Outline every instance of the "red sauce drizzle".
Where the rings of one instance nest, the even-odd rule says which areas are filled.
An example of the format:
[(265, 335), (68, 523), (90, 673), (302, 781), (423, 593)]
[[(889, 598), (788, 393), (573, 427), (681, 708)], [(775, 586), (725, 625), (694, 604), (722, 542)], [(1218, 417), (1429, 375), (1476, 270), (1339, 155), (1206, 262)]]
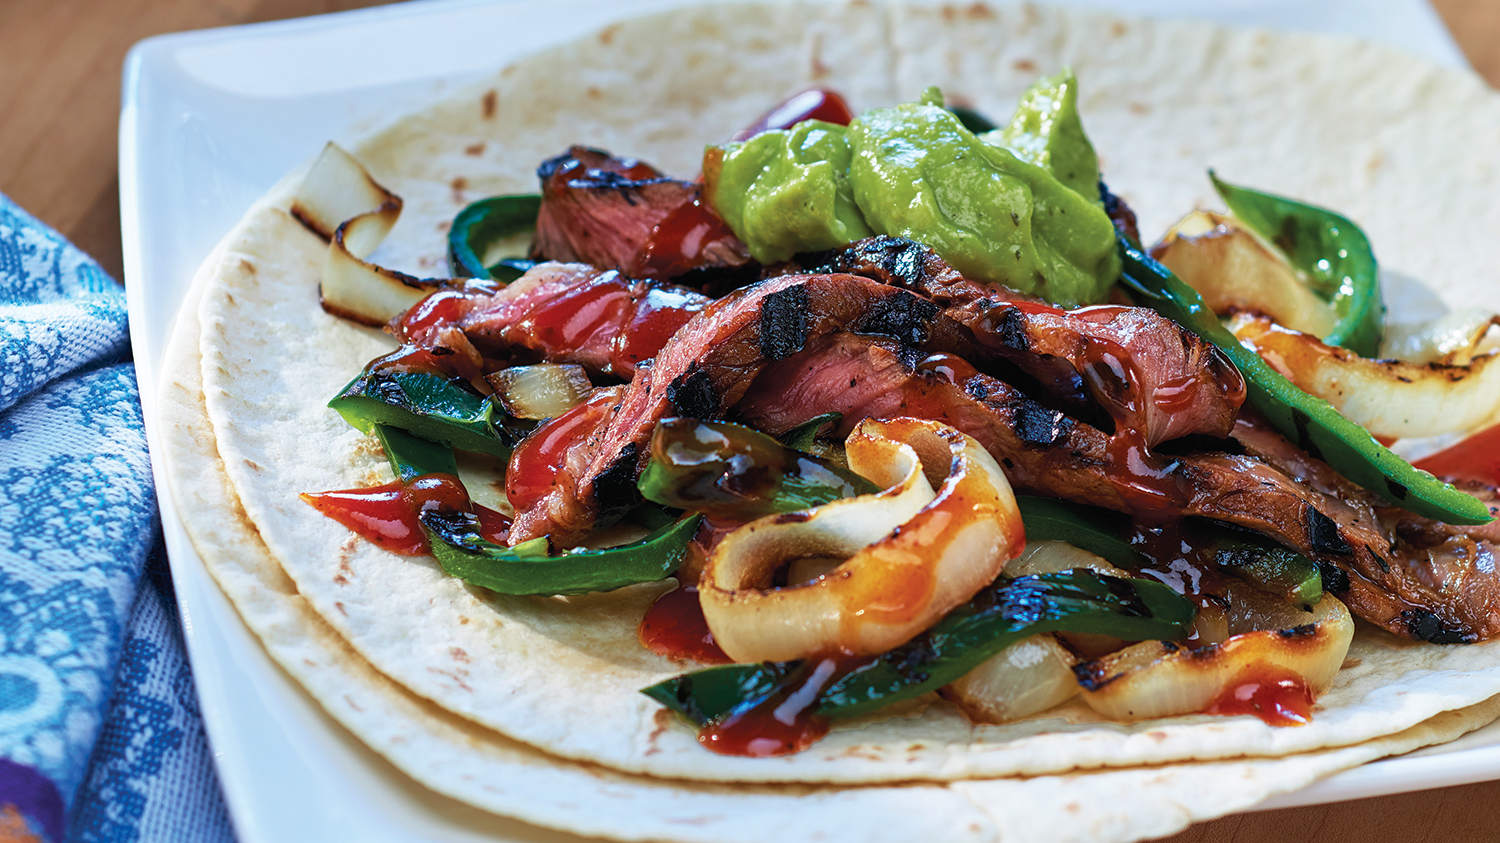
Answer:
[(432, 293), (412, 307), (400, 318), (398, 336), (405, 342), (411, 342), (433, 328), (458, 322), (473, 302), (493, 295), (498, 289), (492, 285), (484, 282), (469, 281), (463, 287), (442, 289)]
[(757, 757), (769, 757), (800, 752), (827, 734), (829, 726), (827, 719), (814, 713), (819, 695), (838, 678), (854, 670), (871, 658), (838, 655), (808, 659), (789, 682), (782, 688), (755, 704), (735, 711), (703, 727), (697, 738), (701, 745), (718, 754)]
[(618, 273), (608, 272), (537, 307), (528, 314), (526, 320), (534, 337), (547, 349), (575, 349), (584, 347), (591, 337), (606, 331), (612, 333), (619, 331), (627, 319), (633, 305), (630, 294), (630, 283)]
[(697, 588), (683, 587), (663, 594), (648, 610), (638, 628), (640, 642), (651, 651), (675, 659), (689, 659), (708, 664), (724, 664), (732, 661), (717, 645), (703, 615)]
[(960, 385), (977, 376), (978, 372), (969, 362), (958, 356), (944, 352), (939, 352), (928, 356), (919, 362), (916, 367), (917, 372), (935, 376), (947, 383)]
[(701, 197), (695, 196), (692, 200), (681, 204), (658, 223), (635, 258), (629, 272), (633, 277), (652, 278), (671, 278), (698, 267), (703, 261), (703, 254), (716, 243), (738, 244), (738, 240), (727, 224), (702, 201)]
[(1286, 668), (1260, 663), (1247, 668), (1206, 708), (1205, 713), (1224, 715), (1253, 714), (1271, 726), (1301, 726), (1311, 721), (1314, 697), (1304, 678)]
[(398, 481), (370, 488), (300, 494), (301, 498), (320, 512), (385, 550), (404, 555), (430, 554), (430, 546), (417, 514), (426, 509), (442, 507), (471, 511), (478, 517), (481, 536), (495, 543), (505, 544), (511, 521), (501, 513), (472, 503), (460, 481), (451, 475), (430, 473), (406, 482)]
[(630, 323), (617, 336), (611, 354), (611, 361), (617, 371), (630, 373), (641, 362), (655, 357), (670, 338), (711, 300), (704, 297), (691, 296), (677, 289), (658, 287), (651, 287), (643, 299), (637, 302)]
[(1477, 433), (1442, 451), (1415, 462), (1414, 466), (1443, 478), (1478, 481), (1492, 485), (1500, 485), (1500, 425), (1495, 425)]
[(853, 113), (839, 94), (826, 89), (812, 89), (793, 96), (769, 111), (750, 126), (734, 135), (731, 140), (735, 142), (743, 141), (768, 130), (786, 129), (806, 120), (815, 119), (839, 125), (848, 125), (853, 119)]
[(452, 370), (456, 361), (451, 359), (460, 355), (438, 353), (432, 348), (409, 345), (404, 345), (395, 351), (372, 362), (368, 367), (369, 371), (392, 372), (423, 372), (438, 375), (445, 378), (460, 376)]
[(506, 472), (506, 496), (517, 511), (527, 511), (551, 490), (572, 446), (597, 427), (600, 412), (619, 399), (619, 390), (599, 390), (593, 397), (535, 429), (512, 453)]

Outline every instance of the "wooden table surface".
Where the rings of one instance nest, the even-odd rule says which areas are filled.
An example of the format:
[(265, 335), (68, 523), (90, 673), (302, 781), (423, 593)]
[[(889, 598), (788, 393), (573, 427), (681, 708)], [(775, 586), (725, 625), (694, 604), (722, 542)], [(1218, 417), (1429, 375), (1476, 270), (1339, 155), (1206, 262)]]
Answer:
[[(165, 32), (248, 23), (380, 5), (384, 0), (0, 0), (0, 191), (56, 229), (95, 258), (116, 278), (122, 277), (116, 141), (121, 67), (128, 46), (143, 38)], [(1233, 816), (1195, 826), (1170, 839), (1171, 843), (1456, 843), (1500, 838), (1500, 781), (1335, 804)], [(1500, 3), (1493, 0), (1431, 0), (1477, 71), (1493, 86), (1500, 87)]]

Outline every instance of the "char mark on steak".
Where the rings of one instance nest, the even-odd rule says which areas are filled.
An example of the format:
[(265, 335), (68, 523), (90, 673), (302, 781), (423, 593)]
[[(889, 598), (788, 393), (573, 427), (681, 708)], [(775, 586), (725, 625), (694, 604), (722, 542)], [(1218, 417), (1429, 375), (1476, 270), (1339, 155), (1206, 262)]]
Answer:
[(741, 267), (751, 262), (746, 248), (701, 200), (701, 184), (669, 178), (650, 165), (636, 160), (616, 158), (600, 150), (575, 145), (566, 153), (545, 161), (538, 169), (542, 198), (531, 255), (534, 259), (586, 263), (604, 269), (614, 269), (634, 278), (672, 278), (696, 269)]
[(944, 307), (959, 305), (986, 298), (995, 301), (1041, 301), (1034, 296), (1023, 294), (1002, 285), (970, 281), (949, 265), (928, 246), (904, 237), (877, 235), (831, 250), (796, 255), (791, 262), (768, 268), (768, 272), (775, 274), (802, 274), (847, 273), (869, 278), (916, 293)]

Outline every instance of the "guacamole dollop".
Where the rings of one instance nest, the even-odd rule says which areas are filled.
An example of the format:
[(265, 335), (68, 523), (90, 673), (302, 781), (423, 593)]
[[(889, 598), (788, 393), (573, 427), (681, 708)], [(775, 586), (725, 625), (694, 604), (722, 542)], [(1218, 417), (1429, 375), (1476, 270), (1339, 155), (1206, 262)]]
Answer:
[(941, 105), (941, 94), (931, 88), (919, 102), (864, 112), (843, 132), (824, 124), (765, 133), (746, 142), (710, 149), (704, 163), (710, 203), (762, 263), (786, 260), (797, 252), (832, 248), (875, 232), (923, 241), (967, 277), (1004, 284), (1069, 307), (1101, 300), (1120, 273), (1113, 226), (1097, 198), (1097, 160), (1076, 113), (1076, 94), (1070, 73), (1033, 86), (1010, 125), (979, 138)]
[(831, 249), (874, 234), (855, 204), (848, 174), (852, 155), (846, 127), (810, 119), (788, 130), (766, 131), (742, 143), (728, 145), (722, 149), (722, 160), (711, 147), (704, 164), (708, 201), (743, 242), (757, 261), (767, 264), (789, 259), (795, 252)]

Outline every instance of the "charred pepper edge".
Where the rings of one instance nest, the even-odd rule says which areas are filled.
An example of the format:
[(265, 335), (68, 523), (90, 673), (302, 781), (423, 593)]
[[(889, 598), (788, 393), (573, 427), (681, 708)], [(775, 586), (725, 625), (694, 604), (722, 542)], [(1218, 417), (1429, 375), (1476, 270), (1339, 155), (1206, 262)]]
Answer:
[[(1195, 613), (1192, 603), (1162, 584), (1144, 580), (1124, 580), (1083, 570), (1007, 579), (1003, 577), (906, 644), (875, 657), (874, 661), (840, 678), (820, 694), (815, 713), (831, 717), (855, 716), (931, 691), (957, 679), (1009, 645), (1031, 635), (1052, 631), (1098, 632), (1132, 640), (1184, 637)], [(794, 678), (803, 661), (722, 666), (689, 673), (643, 689), (642, 693), (701, 725), (755, 705)]]
[(421, 437), (463, 450), (484, 453), (503, 458), (508, 456), (521, 435), (510, 436), (506, 428), (497, 422), (504, 414), (493, 401), (460, 385), (451, 378), (431, 372), (409, 371), (373, 372), (367, 368), (344, 386), (328, 404), (353, 427), (367, 434), (380, 425), (399, 427)]
[[(545, 537), (510, 548), (494, 544), (480, 537), (476, 516), (466, 511), (430, 509), (418, 515), (436, 558), (446, 574), (500, 593), (522, 595), (560, 595), (612, 590), (634, 584), (663, 580), (676, 570), (698, 525), (698, 515), (672, 521), (640, 541), (614, 548), (565, 552), (557, 556), (548, 556)], [(457, 466), (451, 449), (401, 429), (377, 424), (375, 430), (395, 474), (405, 480), (429, 474), (456, 474)]]
[(1339, 414), (1329, 403), (1303, 392), (1230, 334), (1196, 291), (1122, 236), (1117, 236), (1123, 265), (1121, 281), (1134, 298), (1167, 316), (1220, 348), (1245, 376), (1249, 401), (1284, 435), (1299, 447), (1328, 464), (1341, 475), (1397, 506), (1422, 516), (1457, 525), (1480, 525), (1492, 520), (1486, 506), (1477, 499), (1416, 468), (1376, 441), (1363, 427)]

